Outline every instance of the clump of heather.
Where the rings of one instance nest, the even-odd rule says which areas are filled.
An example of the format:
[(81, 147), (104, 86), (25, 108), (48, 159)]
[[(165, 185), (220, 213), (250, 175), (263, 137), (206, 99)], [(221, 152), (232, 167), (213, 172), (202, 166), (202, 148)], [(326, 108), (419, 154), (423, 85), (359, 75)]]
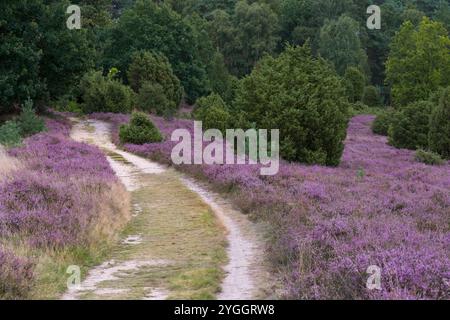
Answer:
[[(56, 254), (66, 249), (77, 249), (90, 250), (111, 240), (119, 228), (127, 221), (129, 213), (129, 200), (126, 192), (114, 174), (106, 158), (98, 148), (69, 139), (70, 123), (58, 120), (47, 120), (48, 131), (26, 139), (23, 146), (9, 150), (9, 156), (20, 162), (20, 167), (14, 174), (0, 181), (0, 242), (7, 243), (13, 239), (20, 239), (20, 246), (25, 248), (24, 252), (52, 252)], [(8, 292), (0, 292), (0, 298), (14, 293), (11, 284), (5, 283)], [(21, 291), (20, 296), (24, 296)]]
[(0, 296), (4, 299), (15, 299), (26, 298), (35, 278), (33, 270), (34, 268), (34, 264), (29, 258), (18, 257), (13, 253), (0, 247)]
[[(373, 134), (370, 127), (375, 117), (362, 115), (352, 119), (349, 125), (342, 162), (338, 168), (281, 163), (279, 173), (274, 176), (259, 176), (259, 167), (247, 165), (185, 165), (177, 167), (188, 173), (207, 180), (220, 189), (231, 192), (230, 196), (243, 212), (268, 221), (273, 228), (273, 239), (268, 248), (271, 259), (280, 272), (285, 284), (284, 298), (297, 299), (450, 299), (450, 227), (448, 223), (450, 212), (450, 162), (440, 166), (429, 166), (417, 162), (413, 151), (397, 149), (387, 144), (387, 138)], [(161, 118), (153, 117), (154, 122), (166, 138), (162, 143), (139, 145), (126, 144), (122, 146), (127, 150), (171, 165), (170, 154), (175, 143), (170, 141), (171, 132), (178, 128), (185, 128), (193, 132), (192, 121), (184, 120), (167, 121)], [(370, 290), (365, 286), (369, 276), (366, 269), (370, 266), (378, 266), (381, 270), (381, 290)], [(111, 121), (116, 127), (127, 120), (122, 117), (96, 114), (97, 119)]]

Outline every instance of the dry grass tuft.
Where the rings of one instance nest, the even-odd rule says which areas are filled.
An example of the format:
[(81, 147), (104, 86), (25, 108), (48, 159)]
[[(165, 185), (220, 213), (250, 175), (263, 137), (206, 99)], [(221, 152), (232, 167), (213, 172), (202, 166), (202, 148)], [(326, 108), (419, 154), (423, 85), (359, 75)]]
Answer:
[(112, 184), (110, 189), (104, 191), (95, 204), (96, 208), (93, 210), (97, 213), (95, 222), (92, 229), (90, 238), (92, 242), (102, 242), (106, 240), (109, 243), (116, 241), (120, 234), (120, 230), (131, 220), (131, 200), (130, 195), (126, 190), (122, 183), (118, 182), (113, 184)]
[(7, 177), (13, 172), (21, 168), (21, 164), (18, 160), (14, 158), (9, 156), (4, 148), (0, 145), (0, 182), (3, 178)]

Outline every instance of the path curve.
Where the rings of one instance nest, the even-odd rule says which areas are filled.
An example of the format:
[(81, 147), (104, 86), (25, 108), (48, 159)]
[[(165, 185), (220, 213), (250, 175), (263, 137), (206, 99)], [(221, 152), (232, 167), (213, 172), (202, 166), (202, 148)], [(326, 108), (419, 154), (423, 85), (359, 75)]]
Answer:
[[(232, 205), (216, 193), (209, 191), (207, 187), (187, 177), (180, 176), (180, 180), (189, 189), (194, 192), (209, 206), (226, 229), (228, 244), (227, 252), (228, 256), (228, 263), (224, 268), (226, 272), (221, 291), (216, 298), (220, 300), (237, 300), (262, 298), (266, 296), (269, 289), (269, 278), (264, 257), (264, 246), (260, 227), (249, 221), (245, 215), (233, 209)], [(142, 173), (157, 174), (167, 169), (154, 162), (119, 149), (111, 142), (111, 125), (99, 120), (82, 120), (71, 118), (75, 123), (72, 130), (71, 137), (75, 140), (96, 145), (104, 151), (113, 169), (130, 192), (139, 188), (134, 177)], [(121, 155), (128, 163), (127, 167), (107, 154), (112, 152)], [(90, 273), (85, 281), (87, 286), (92, 283), (91, 275), (100, 272), (94, 268)], [(75, 298), (69, 291), (64, 298)]]

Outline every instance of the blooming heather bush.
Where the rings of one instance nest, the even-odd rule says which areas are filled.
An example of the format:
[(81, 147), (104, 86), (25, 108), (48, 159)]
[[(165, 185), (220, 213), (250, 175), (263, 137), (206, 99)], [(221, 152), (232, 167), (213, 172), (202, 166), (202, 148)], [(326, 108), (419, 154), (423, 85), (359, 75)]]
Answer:
[(11, 299), (26, 298), (34, 280), (34, 272), (33, 274), (34, 263), (29, 259), (15, 256), (13, 252), (7, 251), (0, 247), (0, 299)]
[[(18, 233), (28, 240), (31, 245), (39, 247), (61, 247), (88, 243), (95, 223), (99, 202), (113, 189), (113, 185), (117, 183), (116, 177), (102, 153), (97, 148), (71, 141), (60, 136), (48, 135), (39, 135), (29, 139), (25, 148), (13, 150), (11, 153), (26, 163), (27, 169), (16, 173), (14, 178), (5, 182), (0, 185), (0, 236), (7, 236)], [(111, 209), (119, 209), (114, 207), (117, 203), (111, 203)], [(116, 219), (112, 216), (112, 222)]]
[[(6, 242), (13, 238), (19, 239), (25, 251), (51, 253), (53, 258), (66, 249), (82, 249), (89, 252), (112, 239), (117, 231), (128, 219), (129, 209), (128, 197), (123, 187), (118, 181), (102, 152), (95, 147), (75, 142), (67, 137), (70, 128), (67, 123), (56, 120), (47, 120), (48, 132), (36, 135), (25, 140), (23, 147), (10, 150), (10, 155), (21, 161), (21, 169), (16, 171), (14, 175), (0, 181), (0, 242)], [(0, 293), (4, 295), (16, 295), (11, 275), (2, 275), (0, 266), (0, 281), (10, 279), (4, 286), (8, 292)], [(25, 287), (18, 282), (23, 291), (19, 291), (19, 296), (24, 297), (31, 283), (25, 283)], [(27, 266), (26, 261), (8, 259), (14, 264)], [(17, 277), (21, 277), (21, 270), (17, 268)]]
[[(450, 165), (429, 166), (415, 161), (413, 151), (396, 149), (387, 144), (387, 138), (373, 134), (370, 127), (374, 116), (356, 116), (350, 123), (341, 166), (333, 168), (282, 163), (278, 175), (271, 177), (260, 176), (257, 167), (242, 165), (223, 165), (219, 166), (195, 165), (178, 167), (183, 171), (206, 179), (221, 190), (235, 190), (229, 195), (243, 212), (267, 220), (273, 228), (273, 239), (268, 248), (269, 254), (284, 280), (285, 298), (300, 298), (323, 299), (327, 298), (370, 299), (450, 299), (449, 290), (446, 280), (450, 278), (450, 231), (448, 221), (450, 210)], [(125, 145), (124, 149), (170, 164), (170, 154), (173, 143), (167, 140), (159, 144)], [(192, 122), (187, 120), (165, 121), (160, 118), (152, 118), (164, 135), (168, 136), (177, 127), (192, 130)], [(369, 290), (365, 287), (368, 276), (366, 269), (372, 265), (377, 265), (382, 269), (381, 290)], [(122, 116), (96, 114), (96, 118), (111, 121), (117, 126), (124, 120)]]

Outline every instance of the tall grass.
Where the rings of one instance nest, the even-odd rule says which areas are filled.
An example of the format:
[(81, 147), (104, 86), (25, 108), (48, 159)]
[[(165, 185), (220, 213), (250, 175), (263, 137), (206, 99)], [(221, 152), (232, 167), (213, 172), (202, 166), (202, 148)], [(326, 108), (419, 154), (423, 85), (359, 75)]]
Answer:
[(20, 162), (16, 159), (8, 155), (5, 149), (0, 144), (0, 181), (4, 179), (12, 173), (20, 168), (21, 166)]

